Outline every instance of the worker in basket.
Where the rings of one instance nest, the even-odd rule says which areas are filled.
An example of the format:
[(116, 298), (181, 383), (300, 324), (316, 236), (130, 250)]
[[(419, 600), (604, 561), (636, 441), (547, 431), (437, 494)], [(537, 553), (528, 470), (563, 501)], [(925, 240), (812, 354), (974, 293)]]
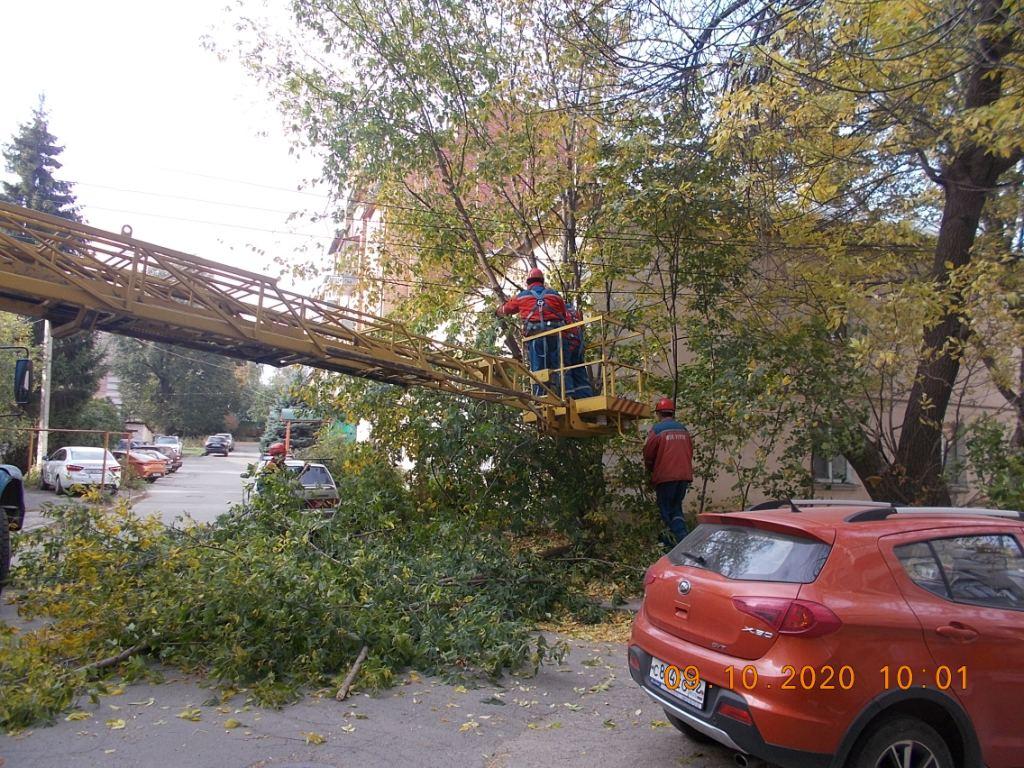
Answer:
[[(566, 374), (566, 392), (568, 397), (575, 399), (591, 397), (594, 393), (588, 368), (584, 365), (585, 349), (584, 326), (580, 325), (563, 331), (563, 354), (567, 369)], [(570, 304), (566, 304), (566, 322), (571, 325), (583, 321), (582, 311)]]
[[(542, 336), (535, 336), (543, 332), (562, 327), (566, 320), (566, 309), (564, 300), (557, 292), (544, 286), (544, 273), (535, 267), (527, 275), (526, 288), (495, 311), (500, 317), (518, 313), (523, 323), (530, 368), (533, 371), (561, 368), (563, 339), (560, 333), (552, 333)], [(547, 382), (555, 393), (561, 393), (560, 384), (557, 374), (552, 374)], [(543, 387), (534, 384), (534, 394), (543, 394)]]

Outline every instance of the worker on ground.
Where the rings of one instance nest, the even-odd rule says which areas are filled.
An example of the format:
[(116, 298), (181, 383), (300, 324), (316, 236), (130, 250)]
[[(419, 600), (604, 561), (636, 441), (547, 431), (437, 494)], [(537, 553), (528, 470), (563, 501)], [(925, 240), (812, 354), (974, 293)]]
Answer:
[[(588, 368), (584, 365), (585, 347), (584, 326), (580, 325), (563, 331), (564, 353), (565, 364), (568, 369), (566, 373), (566, 392), (568, 397), (576, 399), (590, 397), (594, 394)], [(566, 304), (566, 320), (569, 325), (583, 321), (583, 312), (570, 304)]]
[(667, 545), (673, 546), (687, 534), (687, 527), (683, 517), (682, 504), (687, 491), (693, 479), (692, 459), (693, 449), (691, 437), (685, 426), (675, 419), (675, 404), (670, 398), (662, 398), (655, 407), (657, 419), (648, 436), (643, 452), (646, 469), (656, 492), (657, 501), (662, 519), (669, 530), (670, 538), (664, 540)]
[[(563, 326), (567, 317), (564, 300), (556, 291), (545, 287), (543, 271), (534, 267), (527, 275), (527, 288), (495, 310), (499, 316), (518, 314), (523, 323), (529, 361), (531, 371), (561, 368), (562, 334), (552, 333), (531, 339), (531, 336)], [(556, 394), (561, 392), (557, 374), (548, 378), (548, 385)], [(534, 393), (538, 395), (545, 393), (541, 385), (534, 385)]]
[(285, 469), (286, 453), (286, 447), (284, 443), (280, 442), (275, 442), (268, 447), (267, 452), (270, 458), (266, 465), (263, 467), (262, 472), (267, 473), (272, 473)]

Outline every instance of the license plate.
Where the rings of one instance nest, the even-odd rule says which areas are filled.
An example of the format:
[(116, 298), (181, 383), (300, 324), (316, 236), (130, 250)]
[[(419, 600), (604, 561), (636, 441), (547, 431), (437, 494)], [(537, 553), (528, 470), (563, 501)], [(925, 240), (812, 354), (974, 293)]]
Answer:
[(691, 689), (686, 686), (690, 684), (683, 675), (683, 669), (654, 657), (651, 662), (649, 674), (649, 679), (654, 686), (668, 695), (699, 709), (703, 709), (706, 692), (706, 684), (704, 680), (700, 680), (695, 687)]
[(99, 475), (104, 471), (100, 468), (87, 468), (86, 473), (90, 475)]

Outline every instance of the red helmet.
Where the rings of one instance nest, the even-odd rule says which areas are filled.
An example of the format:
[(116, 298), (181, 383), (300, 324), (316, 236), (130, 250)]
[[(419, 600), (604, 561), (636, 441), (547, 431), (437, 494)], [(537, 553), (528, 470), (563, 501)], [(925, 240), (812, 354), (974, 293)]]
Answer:
[(544, 275), (541, 269), (534, 267), (529, 272), (527, 276), (526, 283), (528, 285), (535, 282), (544, 282)]
[(284, 443), (280, 442), (275, 442), (268, 447), (267, 452), (271, 457), (282, 456), (286, 455), (286, 448)]
[(655, 408), (656, 413), (662, 414), (660, 413), (674, 414), (676, 409), (675, 404), (670, 398), (662, 397), (658, 402)]

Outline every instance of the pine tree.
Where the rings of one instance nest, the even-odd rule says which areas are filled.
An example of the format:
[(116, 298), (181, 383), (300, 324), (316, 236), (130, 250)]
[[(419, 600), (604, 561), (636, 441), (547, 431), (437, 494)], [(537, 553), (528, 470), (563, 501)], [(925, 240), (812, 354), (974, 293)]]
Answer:
[[(63, 167), (58, 158), (64, 149), (48, 128), (48, 117), (43, 99), (39, 104), (33, 112), (31, 120), (21, 125), (12, 142), (2, 148), (6, 169), (13, 177), (13, 181), (3, 182), (0, 197), (3, 201), (80, 223), (81, 218), (71, 183), (56, 178), (55, 173)], [(106, 369), (103, 363), (104, 353), (98, 344), (98, 334), (94, 332), (79, 332), (54, 340), (50, 422), (53, 427), (74, 427), (81, 411), (89, 404)], [(42, 340), (42, 322), (34, 325), (34, 342), (39, 345)]]
[(3, 191), (1, 197), (6, 202), (78, 222), (81, 220), (71, 182), (58, 180), (53, 173), (63, 167), (57, 158), (65, 148), (56, 143), (56, 137), (48, 131), (48, 119), (43, 98), (34, 112), (30, 121), (21, 125), (11, 144), (4, 147), (3, 153), (7, 171), (14, 175), (15, 182), (2, 182)]

